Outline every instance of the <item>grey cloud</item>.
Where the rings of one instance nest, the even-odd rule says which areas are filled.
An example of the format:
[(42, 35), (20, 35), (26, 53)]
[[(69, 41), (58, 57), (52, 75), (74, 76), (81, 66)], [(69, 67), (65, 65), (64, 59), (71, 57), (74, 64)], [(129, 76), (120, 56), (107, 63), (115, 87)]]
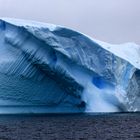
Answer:
[(112, 43), (135, 42), (140, 44), (140, 7), (139, 9), (140, 4), (140, 0), (85, 0), (0, 0), (0, 17), (10, 17), (26, 19), (52, 23), (61, 25), (69, 27), (84, 33), (88, 35), (97, 39)]

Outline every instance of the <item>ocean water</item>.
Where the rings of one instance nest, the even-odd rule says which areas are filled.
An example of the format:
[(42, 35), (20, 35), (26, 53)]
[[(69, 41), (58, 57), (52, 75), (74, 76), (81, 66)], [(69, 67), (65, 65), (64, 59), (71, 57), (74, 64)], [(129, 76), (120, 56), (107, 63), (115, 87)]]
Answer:
[(140, 113), (101, 113), (93, 114), (95, 113), (92, 113), (88, 114), (15, 114), (11, 115), (5, 114), (7, 115), (1, 114), (0, 117), (0, 140), (139, 140), (140, 138)]

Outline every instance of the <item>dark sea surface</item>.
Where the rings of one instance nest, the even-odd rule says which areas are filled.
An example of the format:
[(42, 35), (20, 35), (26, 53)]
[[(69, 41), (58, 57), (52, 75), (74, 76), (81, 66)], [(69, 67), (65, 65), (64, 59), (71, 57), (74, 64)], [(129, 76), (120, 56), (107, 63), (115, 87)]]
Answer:
[(104, 113), (100, 114), (59, 114), (61, 115), (55, 114), (37, 114), (39, 115), (33, 114), (27, 115), (23, 114), (13, 115), (0, 115), (0, 140), (140, 140), (140, 113)]

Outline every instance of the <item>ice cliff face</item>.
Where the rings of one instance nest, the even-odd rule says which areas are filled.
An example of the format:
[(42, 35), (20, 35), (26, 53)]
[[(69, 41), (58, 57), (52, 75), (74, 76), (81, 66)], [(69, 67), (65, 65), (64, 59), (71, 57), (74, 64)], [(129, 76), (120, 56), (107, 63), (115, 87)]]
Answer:
[[(1, 19), (0, 22), (0, 107), (8, 107), (3, 111), (2, 109), (0, 112), (12, 112), (14, 107), (20, 112), (63, 112), (107, 112), (130, 111), (140, 111), (140, 47), (133, 43), (129, 43), (118, 45), (113, 45), (92, 39), (82, 34), (66, 28), (49, 24), (10, 19)], [(6, 109), (11, 108), (13, 109)]]

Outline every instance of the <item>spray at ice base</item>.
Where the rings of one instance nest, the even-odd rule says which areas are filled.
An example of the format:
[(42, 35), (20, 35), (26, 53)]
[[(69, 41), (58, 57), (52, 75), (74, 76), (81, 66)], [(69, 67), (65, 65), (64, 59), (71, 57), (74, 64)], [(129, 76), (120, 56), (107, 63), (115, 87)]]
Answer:
[(132, 111), (140, 111), (140, 68), (140, 46), (133, 43), (129, 43), (118, 45), (113, 45), (93, 39), (75, 31), (60, 26), (30, 21), (11, 19), (1, 19), (0, 22), (0, 113), (27, 113), (31, 112), (38, 113), (57, 113), (100, 112), (109, 112)]

